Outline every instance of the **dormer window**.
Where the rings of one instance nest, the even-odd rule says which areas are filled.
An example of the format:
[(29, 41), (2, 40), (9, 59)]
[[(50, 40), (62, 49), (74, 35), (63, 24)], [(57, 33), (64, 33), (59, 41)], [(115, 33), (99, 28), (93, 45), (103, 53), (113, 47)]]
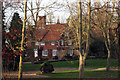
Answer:
[(51, 45), (55, 45), (55, 42), (51, 42)]
[(45, 45), (45, 43), (43, 42), (41, 42), (41, 45)]

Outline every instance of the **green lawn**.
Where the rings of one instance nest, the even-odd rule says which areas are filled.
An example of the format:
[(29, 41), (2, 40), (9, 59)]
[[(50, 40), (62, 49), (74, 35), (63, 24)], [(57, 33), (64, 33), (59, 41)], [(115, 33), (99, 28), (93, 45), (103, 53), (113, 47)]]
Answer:
[[(107, 60), (105, 59), (88, 59), (90, 60), (86, 60), (86, 63), (85, 68), (102, 68), (106, 67), (106, 64)], [(79, 64), (78, 62), (80, 61), (76, 60), (74, 61), (65, 61), (55, 62), (51, 62), (51, 65), (52, 63), (54, 67), (58, 67), (59, 68), (60, 67), (61, 68), (65, 67), (70, 68), (78, 68)], [(32, 71), (39, 70), (40, 66), (40, 64), (34, 64), (34, 68), (31, 63), (23, 63), (23, 71)], [(117, 60), (115, 59), (111, 59), (111, 66), (112, 68), (117, 67)]]
[[(85, 70), (84, 72), (84, 76), (82, 77), (87, 78), (118, 78), (118, 71), (112, 71), (108, 72), (104, 71), (90, 70)], [(54, 72), (50, 74), (43, 74), (49, 76), (48, 78), (78, 78), (79, 77), (79, 73), (78, 70), (71, 70), (67, 71), (60, 71)], [(37, 74), (39, 74), (38, 72)]]
[[(88, 59), (90, 60), (86, 60), (86, 64), (85, 67), (88, 68), (101, 68), (106, 67), (107, 60), (105, 59)], [(78, 60), (74, 61), (69, 61), (55, 62), (50, 64), (53, 64), (54, 67), (71, 67), (78, 68), (79, 64), (79, 61)], [(113, 59), (111, 59), (111, 67), (116, 67), (117, 65), (117, 60)]]

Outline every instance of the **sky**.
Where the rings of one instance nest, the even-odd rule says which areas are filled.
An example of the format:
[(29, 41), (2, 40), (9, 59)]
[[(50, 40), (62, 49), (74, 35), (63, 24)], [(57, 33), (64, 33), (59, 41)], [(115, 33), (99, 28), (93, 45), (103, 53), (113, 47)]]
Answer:
[[(53, 22), (57, 22), (57, 18), (59, 17), (61, 23), (66, 23), (66, 18), (67, 20), (70, 15), (69, 10), (67, 8), (66, 9), (64, 5), (67, 5), (67, 2), (65, 1), (68, 1), (70, 3), (78, 2), (79, 0), (41, 0), (42, 2), (41, 1), (41, 6), (39, 7), (44, 7), (48, 5), (53, 3), (54, 1), (58, 1), (56, 2), (63, 5), (61, 8), (57, 9), (57, 6), (56, 5), (52, 6), (54, 8), (49, 9), (45, 9), (40, 12), (39, 15), (39, 16), (43, 16), (47, 13), (45, 12), (49, 12), (48, 11), (52, 13), (53, 16), (54, 14), (53, 21)], [(9, 27), (9, 22), (10, 22), (14, 13), (14, 12), (18, 12), (21, 18), (23, 19), (23, 15), (24, 15), (22, 11), (20, 9), (16, 8), (16, 10), (12, 8), (7, 8), (5, 15), (6, 15), (6, 24), (7, 22)], [(24, 0), (5, 0), (6, 2), (9, 1), (10, 2), (11, 1), (16, 2), (14, 1), (19, 1), (24, 2)], [(29, 11), (28, 10), (27, 15), (29, 17), (31, 15)], [(31, 0), (27, 0), (28, 2), (28, 7), (30, 7), (29, 3)], [(37, 0), (32, 0), (32, 2), (35, 3), (36, 1)], [(90, 0), (95, 2), (96, 1), (98, 2), (98, 0), (97, 0)], [(99, 0), (100, 1), (109, 1), (107, 0)], [(84, 2), (87, 0), (82, 0)], [(117, 0), (113, 0), (111, 1), (115, 1)], [(47, 17), (50, 15), (46, 15)], [(23, 7), (23, 5), (20, 6)], [(32, 21), (32, 20), (30, 17), (31, 21)], [(35, 5), (34, 6), (35, 8)]]
[[(70, 14), (69, 15), (69, 11), (64, 9), (64, 5), (62, 8), (57, 9), (57, 6), (53, 6), (53, 8), (49, 9), (45, 9), (39, 12), (39, 16), (43, 16), (47, 13), (46, 12), (50, 11), (48, 12), (54, 13), (51, 15), (54, 15), (53, 22), (56, 22), (58, 17), (59, 17), (61, 23), (66, 23), (66, 19), (68, 18)], [(24, 15), (22, 11), (20, 9), (16, 9), (16, 10), (12, 8), (7, 8), (5, 15), (6, 15), (6, 23), (9, 23), (11, 21), (12, 17), (9, 16), (14, 16), (12, 15), (16, 12), (18, 12), (21, 18), (23, 19), (23, 15)], [(50, 4), (53, 4), (51, 3), (57, 0), (42, 0), (41, 5), (41, 7), (44, 7)], [(58, 0), (58, 2), (56, 3), (66, 4), (66, 1), (64, 0)], [(31, 15), (29, 11), (28, 10), (27, 15), (29, 17)], [(36, 1), (36, 0), (32, 0), (34, 4)], [(28, 0), (28, 7), (30, 7), (29, 2)], [(22, 5), (21, 5), (22, 7), (24, 6)], [(9, 27), (9, 24), (8, 25)]]

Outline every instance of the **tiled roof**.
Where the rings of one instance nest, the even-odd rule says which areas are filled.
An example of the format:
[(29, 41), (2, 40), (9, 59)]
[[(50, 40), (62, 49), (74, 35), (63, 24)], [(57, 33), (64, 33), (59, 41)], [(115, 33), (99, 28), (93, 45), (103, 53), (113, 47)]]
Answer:
[(46, 24), (45, 29), (38, 29), (36, 32), (36, 40), (41, 41), (54, 41), (59, 40), (65, 27), (68, 25), (66, 24), (53, 24), (51, 25), (47, 25)]

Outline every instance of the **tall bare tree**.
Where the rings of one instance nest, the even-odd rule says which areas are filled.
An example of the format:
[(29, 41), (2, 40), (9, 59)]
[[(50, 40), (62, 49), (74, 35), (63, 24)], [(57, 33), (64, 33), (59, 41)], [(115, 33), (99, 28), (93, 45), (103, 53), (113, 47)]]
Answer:
[[(91, 6), (90, 7), (91, 3), (90, 0), (88, 0), (87, 5), (87, 10), (86, 10), (82, 8), (83, 6), (81, 0), (80, 1), (79, 3), (78, 1), (78, 13), (75, 17), (73, 14), (77, 14), (75, 13), (72, 14), (72, 11), (76, 12), (74, 11), (75, 9), (76, 8), (72, 9), (68, 3), (68, 5), (69, 11), (70, 9), (71, 16), (72, 18), (70, 20), (72, 24), (73, 27), (70, 27), (74, 30), (75, 30), (77, 36), (74, 36), (74, 39), (76, 43), (75, 44), (77, 48), (78, 46), (78, 50), (75, 50), (78, 52), (79, 56), (79, 78), (83, 78), (83, 74), (84, 68), (85, 60), (89, 51), (89, 42), (90, 28), (90, 24), (91, 12), (91, 8), (90, 10)], [(86, 43), (86, 48), (82, 45), (85, 43)], [(87, 18), (87, 23), (86, 20), (86, 16), (85, 18), (86, 14), (88, 15)], [(84, 36), (88, 37), (84, 40), (83, 38), (85, 38), (82, 36)], [(84, 50), (87, 52), (83, 53), (83, 51)], [(86, 27), (87, 24), (87, 29), (85, 30), (85, 29)], [(85, 19), (82, 18), (83, 16), (84, 18)], [(82, 34), (85, 33), (85, 35)], [(87, 32), (83, 32), (85, 31), (86, 31)], [(77, 17), (78, 15), (78, 19)]]
[(112, 25), (112, 21), (114, 16), (113, 14), (114, 12), (114, 8), (115, 6), (113, 2), (112, 8), (109, 2), (107, 2), (103, 4), (105, 5), (101, 6), (100, 3), (97, 3), (97, 7), (94, 13), (94, 18), (91, 19), (95, 21), (94, 22), (92, 21), (95, 26), (99, 28), (102, 32), (102, 34), (104, 38), (105, 45), (107, 49), (108, 54), (107, 59), (107, 63), (106, 70), (109, 71), (110, 69), (110, 65), (111, 51), (111, 36), (110, 38), (111, 32), (110, 32), (112, 28), (113, 23)]

